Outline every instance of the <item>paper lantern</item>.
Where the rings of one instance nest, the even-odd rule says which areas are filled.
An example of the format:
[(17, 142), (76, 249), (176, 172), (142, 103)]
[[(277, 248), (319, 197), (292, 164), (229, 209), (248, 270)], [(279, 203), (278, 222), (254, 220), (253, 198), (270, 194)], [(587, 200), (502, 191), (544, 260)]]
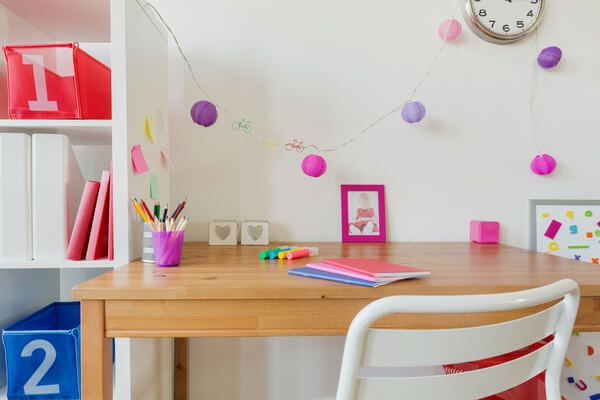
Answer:
[(558, 64), (562, 57), (562, 52), (560, 48), (553, 46), (552, 47), (548, 47), (542, 50), (539, 55), (537, 59), (538, 64), (543, 68), (548, 69), (555, 67)]
[(319, 155), (311, 154), (304, 158), (302, 165), (302, 169), (305, 174), (312, 177), (320, 177), (326, 172), (327, 166), (325, 159)]
[(449, 19), (444, 21), (439, 25), (438, 30), (438, 34), (440, 38), (447, 41), (451, 41), (455, 39), (460, 35), (462, 31), (462, 27), (459, 21), (455, 19)]
[(553, 172), (557, 165), (556, 161), (552, 156), (545, 154), (541, 155), (537, 155), (532, 161), (530, 165), (531, 170), (536, 174), (541, 175), (547, 175)]
[(197, 101), (192, 107), (190, 112), (192, 120), (196, 123), (203, 126), (208, 127), (212, 125), (216, 122), (218, 113), (215, 105), (208, 101)]
[(405, 122), (410, 123), (415, 123), (419, 122), (424, 118), (426, 113), (425, 108), (423, 104), (417, 101), (413, 102), (410, 102), (404, 105), (401, 114)]

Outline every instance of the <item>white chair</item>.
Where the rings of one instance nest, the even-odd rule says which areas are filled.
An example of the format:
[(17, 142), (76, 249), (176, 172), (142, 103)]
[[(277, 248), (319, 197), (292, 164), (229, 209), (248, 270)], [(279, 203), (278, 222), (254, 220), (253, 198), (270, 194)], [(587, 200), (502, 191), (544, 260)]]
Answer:
[[(546, 400), (561, 400), (559, 380), (579, 303), (579, 288), (575, 282), (567, 279), (546, 286), (524, 291), (498, 294), (454, 296), (393, 296), (374, 301), (359, 312), (350, 326), (345, 345), (336, 400), (473, 400), (496, 394), (518, 385), (546, 370)], [(480, 313), (511, 310), (546, 304), (560, 299), (558, 303), (534, 314), (515, 320), (492, 325), (456, 329), (424, 330), (370, 329), (373, 322), (386, 315), (397, 313), (433, 314), (456, 313)], [(554, 340), (535, 351), (509, 362), (495, 366), (468, 372), (445, 375), (406, 377), (359, 377), (359, 367), (421, 367), (474, 361), (504, 354), (526, 347), (552, 334), (556, 335)]]

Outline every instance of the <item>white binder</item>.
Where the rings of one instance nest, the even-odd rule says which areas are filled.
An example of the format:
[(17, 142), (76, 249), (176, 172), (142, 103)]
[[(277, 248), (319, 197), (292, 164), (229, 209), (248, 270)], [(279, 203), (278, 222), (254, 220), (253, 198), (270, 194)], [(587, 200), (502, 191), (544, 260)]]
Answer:
[(76, 160), (68, 136), (57, 134), (34, 134), (32, 138), (32, 216), (33, 238), (33, 259), (38, 260), (60, 260), (65, 259), (69, 240), (75, 220), (85, 181), (80, 168)]
[(25, 134), (13, 133), (0, 133), (0, 261), (27, 261), (32, 259), (31, 214), (31, 137)]

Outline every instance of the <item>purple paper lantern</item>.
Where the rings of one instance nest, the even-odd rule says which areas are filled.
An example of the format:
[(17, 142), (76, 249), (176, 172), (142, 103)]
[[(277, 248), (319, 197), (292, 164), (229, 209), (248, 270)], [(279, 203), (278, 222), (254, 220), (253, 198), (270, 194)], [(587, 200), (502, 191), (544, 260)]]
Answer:
[(462, 27), (459, 21), (455, 19), (447, 19), (440, 24), (438, 28), (438, 34), (440, 38), (446, 41), (451, 41), (455, 39), (460, 35), (462, 31)]
[(562, 52), (560, 48), (553, 46), (552, 47), (548, 47), (542, 50), (539, 55), (537, 59), (538, 64), (543, 68), (548, 69), (555, 67), (560, 61), (562, 57)]
[(547, 175), (553, 172), (557, 164), (555, 159), (551, 156), (546, 154), (538, 155), (532, 160), (530, 166), (531, 170), (536, 174), (541, 175)]
[(212, 125), (216, 122), (218, 113), (215, 105), (208, 101), (197, 101), (192, 107), (190, 112), (192, 120), (196, 123), (203, 126), (208, 127)]
[(304, 158), (302, 165), (302, 169), (305, 174), (309, 176), (317, 178), (321, 176), (325, 173), (327, 168), (327, 164), (324, 158), (318, 155), (311, 154)]
[(410, 102), (404, 105), (401, 114), (405, 122), (410, 123), (416, 123), (421, 121), (425, 116), (426, 112), (425, 108), (423, 104), (417, 101), (413, 102)]

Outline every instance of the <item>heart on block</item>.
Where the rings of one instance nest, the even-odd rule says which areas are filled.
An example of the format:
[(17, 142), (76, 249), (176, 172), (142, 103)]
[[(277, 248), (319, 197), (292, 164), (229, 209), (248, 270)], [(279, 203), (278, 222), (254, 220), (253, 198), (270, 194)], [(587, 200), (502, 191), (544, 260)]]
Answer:
[(261, 225), (248, 225), (247, 228), (247, 232), (251, 239), (255, 241), (256, 241), (262, 236), (263, 232), (263, 226)]
[(231, 227), (228, 225), (224, 226), (220, 225), (216, 225), (214, 229), (217, 236), (220, 240), (224, 240), (230, 235), (231, 231)]

